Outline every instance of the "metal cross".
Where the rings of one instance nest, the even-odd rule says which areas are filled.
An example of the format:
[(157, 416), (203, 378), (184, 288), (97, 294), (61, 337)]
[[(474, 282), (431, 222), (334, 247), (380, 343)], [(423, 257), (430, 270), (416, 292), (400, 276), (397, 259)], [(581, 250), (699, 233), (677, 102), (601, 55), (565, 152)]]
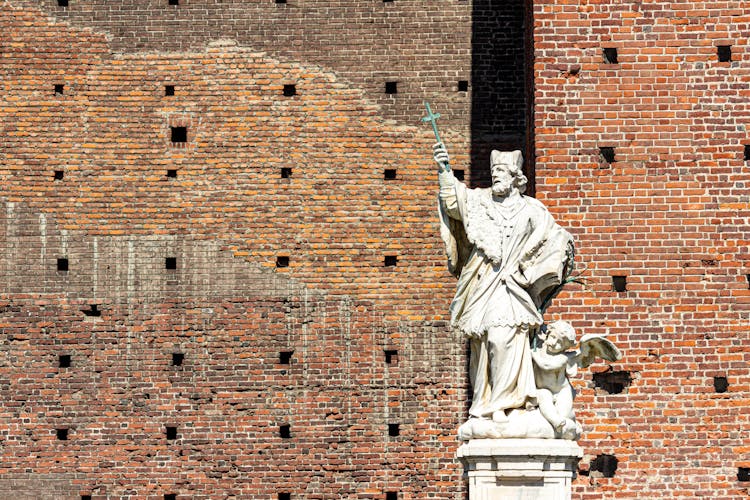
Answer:
[(424, 103), (427, 111), (427, 116), (422, 118), (421, 121), (426, 123), (431, 122), (432, 127), (437, 142), (442, 142), (439, 133), (437, 126), (437, 120), (442, 115), (438, 114), (434, 114), (431, 109), (429, 102), (425, 101)]
[[(441, 115), (438, 113), (436, 114), (432, 112), (429, 102), (425, 101), (424, 103), (427, 111), (427, 116), (422, 118), (421, 121), (426, 123), (430, 122), (437, 142), (442, 144), (437, 125), (437, 120)], [(450, 172), (450, 167), (447, 162), (445, 165), (446, 170)]]

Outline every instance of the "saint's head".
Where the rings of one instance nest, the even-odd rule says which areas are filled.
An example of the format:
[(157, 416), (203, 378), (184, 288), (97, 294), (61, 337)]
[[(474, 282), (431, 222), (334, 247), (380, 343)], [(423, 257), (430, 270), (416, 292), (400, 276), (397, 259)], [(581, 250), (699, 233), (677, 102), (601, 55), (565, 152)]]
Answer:
[(499, 196), (505, 196), (510, 195), (514, 186), (520, 194), (526, 191), (527, 179), (522, 171), (523, 159), (521, 151), (517, 150), (509, 152), (504, 152), (493, 150), (490, 159), (491, 163), (492, 189), (494, 195)]

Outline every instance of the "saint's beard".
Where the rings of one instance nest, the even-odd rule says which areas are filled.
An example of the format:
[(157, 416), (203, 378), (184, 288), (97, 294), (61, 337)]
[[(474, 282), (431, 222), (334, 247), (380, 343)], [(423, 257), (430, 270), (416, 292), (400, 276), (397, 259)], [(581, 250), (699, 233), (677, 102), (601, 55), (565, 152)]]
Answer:
[(507, 180), (503, 179), (500, 179), (492, 183), (492, 191), (493, 195), (503, 197), (508, 196), (511, 192), (513, 185), (513, 178)]

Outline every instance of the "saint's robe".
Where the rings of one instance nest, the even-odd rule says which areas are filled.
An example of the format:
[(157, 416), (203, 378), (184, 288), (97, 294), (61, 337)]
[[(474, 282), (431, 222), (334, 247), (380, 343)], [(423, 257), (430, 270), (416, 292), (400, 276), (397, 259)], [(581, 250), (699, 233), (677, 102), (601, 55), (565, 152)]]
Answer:
[(536, 389), (530, 347), (530, 332), (540, 327), (543, 321), (540, 310), (572, 269), (573, 246), (570, 234), (558, 225), (541, 202), (519, 194), (511, 195), (503, 202), (493, 196), (491, 189), (468, 189), (463, 183), (456, 181), (450, 171), (441, 174), (439, 211), (441, 220), (441, 235), (446, 245), (450, 270), (458, 279), (457, 292), (450, 306), (452, 326), (468, 337), (471, 345), (470, 377), (473, 388), (473, 402), (469, 415), (489, 419), (496, 412), (535, 404)]

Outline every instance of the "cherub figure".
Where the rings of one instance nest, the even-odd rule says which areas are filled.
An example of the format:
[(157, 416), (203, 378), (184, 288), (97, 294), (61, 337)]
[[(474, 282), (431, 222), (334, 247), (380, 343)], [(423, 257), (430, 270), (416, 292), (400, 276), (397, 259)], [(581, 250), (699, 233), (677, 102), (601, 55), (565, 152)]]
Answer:
[(535, 346), (532, 352), (539, 410), (561, 438), (573, 440), (579, 438), (581, 431), (580, 425), (576, 423), (573, 408), (575, 392), (568, 378), (577, 375), (577, 367), (587, 367), (598, 357), (611, 361), (621, 360), (622, 355), (615, 345), (601, 335), (589, 334), (582, 336), (578, 350), (567, 352), (575, 343), (575, 332), (572, 326), (564, 321), (556, 321), (546, 325), (546, 333), (537, 334), (537, 338), (543, 341), (542, 346)]

